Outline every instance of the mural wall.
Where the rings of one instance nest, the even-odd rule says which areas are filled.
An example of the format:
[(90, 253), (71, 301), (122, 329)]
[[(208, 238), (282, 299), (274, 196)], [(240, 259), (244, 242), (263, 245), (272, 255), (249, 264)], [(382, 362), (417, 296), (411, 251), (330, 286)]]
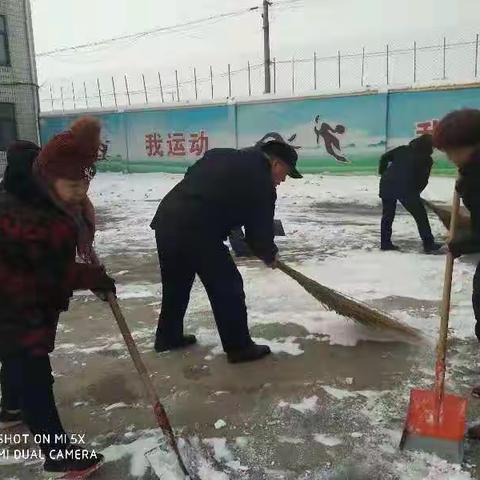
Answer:
[(126, 131), (129, 156), (128, 167), (129, 172), (145, 172), (156, 171), (183, 172), (189, 166), (201, 157), (209, 148), (230, 147), (235, 146), (235, 107), (223, 106), (162, 110), (151, 110), (125, 113)]
[[(437, 122), (447, 113), (453, 110), (464, 108), (480, 108), (480, 88), (466, 88), (459, 89), (393, 92), (389, 94), (387, 132), (387, 145), (388, 149), (407, 143), (413, 137), (427, 133), (431, 133)], [(435, 170), (439, 173), (454, 171), (443, 154), (438, 152), (434, 154)]]
[[(480, 108), (480, 87), (417, 91), (410, 90), (381, 93), (371, 92), (361, 94), (263, 102), (236, 103), (176, 108), (155, 108), (114, 112), (96, 112), (104, 124), (99, 169), (106, 171), (143, 172), (183, 172), (209, 149), (220, 147), (242, 148), (273, 139), (280, 139), (289, 143), (299, 152), (299, 169), (306, 173), (376, 173), (380, 156), (388, 149), (407, 143), (417, 136), (431, 131), (440, 118), (451, 110), (467, 107)], [(41, 137), (44, 142), (67, 127), (79, 114), (73, 115), (46, 115), (41, 118)], [(442, 154), (436, 153), (436, 173), (450, 173), (454, 171)]]
[(387, 100), (386, 95), (375, 94), (352, 96), (322, 98), (283, 102), (238, 105), (238, 139), (240, 148), (271, 139), (284, 139), (297, 149), (300, 159), (300, 169), (306, 173), (322, 171), (339, 173), (353, 171), (360, 172), (375, 171), (379, 158), (385, 152), (386, 140), (386, 116)]

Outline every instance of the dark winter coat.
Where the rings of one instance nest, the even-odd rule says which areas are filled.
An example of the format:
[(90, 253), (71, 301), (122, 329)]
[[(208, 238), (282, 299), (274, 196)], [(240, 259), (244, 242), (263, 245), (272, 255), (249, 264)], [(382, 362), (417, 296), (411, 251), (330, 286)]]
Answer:
[(24, 350), (36, 355), (43, 355), (53, 350), (59, 313), (68, 309), (73, 290), (89, 288), (98, 273), (96, 267), (76, 263), (77, 227), (73, 219), (51, 202), (50, 198), (38, 184), (29, 169), (21, 170), (25, 164), (21, 162), (13, 162), (9, 161), (9, 171), (0, 187), (0, 358)]
[(464, 254), (480, 252), (480, 151), (477, 151), (466, 165), (459, 169), (459, 178), (457, 182), (456, 188), (461, 197), (466, 208), (470, 211), (471, 219), (471, 231), (469, 237), (460, 238), (455, 241), (455, 248), (458, 253)]
[(151, 228), (157, 231), (165, 240), (174, 242), (178, 239), (187, 238), (193, 242), (224, 241), (234, 227), (244, 226), (247, 243), (256, 256), (268, 263), (273, 261), (278, 250), (274, 242), (274, 231), (273, 226), (276, 197), (276, 191), (272, 181), (270, 164), (267, 158), (260, 150), (254, 149), (237, 150), (233, 149), (213, 149), (208, 152), (190, 168), (182, 181), (163, 199), (151, 224)]
[(381, 158), (379, 169), (379, 174), (381, 175), (380, 186), (380, 197), (386, 199), (406, 199), (412, 196), (418, 196), (427, 187), (433, 163), (431, 153), (418, 151), (410, 145), (396, 148), (384, 154)]

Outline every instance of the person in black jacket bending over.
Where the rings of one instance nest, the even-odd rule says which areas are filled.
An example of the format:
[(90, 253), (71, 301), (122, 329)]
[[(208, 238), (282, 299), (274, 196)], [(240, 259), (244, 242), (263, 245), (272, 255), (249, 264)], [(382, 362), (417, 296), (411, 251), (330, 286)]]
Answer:
[(273, 222), (276, 198), (276, 189), (287, 177), (302, 178), (296, 167), (298, 157), (294, 148), (283, 142), (271, 141), (261, 146), (242, 150), (228, 149), (214, 149), (209, 151), (187, 171), (184, 179), (163, 199), (151, 224), (151, 228), (155, 230), (162, 280), (162, 306), (156, 335), (155, 350), (159, 352), (186, 347), (196, 342), (194, 335), (184, 335), (183, 322), (194, 278), (197, 273), (208, 294), (223, 347), (231, 363), (257, 360), (269, 354), (271, 350), (266, 346), (256, 345), (250, 337), (242, 278), (224, 242), (232, 228), (240, 226), (245, 227), (246, 240), (253, 253), (272, 268), (276, 267), (278, 250), (274, 242)]
[[(455, 258), (459, 257), (465, 254), (480, 253), (480, 110), (466, 109), (451, 112), (440, 121), (434, 133), (435, 146), (446, 153), (449, 158), (458, 168), (458, 179), (456, 187), (466, 208), (471, 212), (471, 231), (469, 235), (457, 236), (449, 241), (449, 248)], [(472, 299), (474, 314), (476, 320), (475, 333), (480, 342), (480, 264), (478, 264), (473, 281), (473, 292)], [(480, 440), (480, 423), (469, 430), (470, 436)], [(473, 393), (474, 397), (480, 397), (480, 386), (474, 388)]]
[(434, 241), (427, 213), (420, 196), (421, 192), (425, 189), (428, 183), (433, 163), (432, 157), (433, 149), (431, 135), (426, 134), (413, 140), (407, 145), (396, 148), (384, 154), (381, 158), (379, 169), (380, 179), (380, 195), (382, 199), (383, 209), (381, 225), (381, 250), (399, 250), (391, 241), (393, 221), (395, 217), (397, 201), (401, 203), (404, 207), (415, 219), (424, 248), (425, 253), (430, 253), (439, 249), (442, 246)]

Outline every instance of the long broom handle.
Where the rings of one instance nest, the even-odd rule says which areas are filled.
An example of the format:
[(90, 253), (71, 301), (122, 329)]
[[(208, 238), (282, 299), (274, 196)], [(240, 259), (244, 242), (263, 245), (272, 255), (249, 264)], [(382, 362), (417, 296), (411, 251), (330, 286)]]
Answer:
[[(443, 402), (446, 367), (446, 357), (449, 319), (450, 315), (452, 282), (454, 263), (454, 258), (451, 252), (448, 252), (446, 262), (442, 303), (441, 310), (441, 319), (435, 371), (435, 387), (436, 397), (435, 418), (438, 424), (440, 414), (441, 406)], [(450, 227), (450, 240), (454, 240), (456, 232), (460, 202), (460, 198), (458, 193), (455, 188), (452, 205), (452, 211)]]
[[(188, 477), (189, 473), (184, 463), (177, 445), (176, 439), (165, 409), (161, 403), (148, 371), (129, 329), (128, 325), (116, 298), (113, 293), (109, 293), (107, 298), (111, 309), (125, 342), (131, 358), (145, 388), (152, 406), (157, 423), (167, 438), (176, 456), (180, 467), (185, 476)], [(99, 259), (92, 249), (91, 259), (94, 264), (100, 265)]]

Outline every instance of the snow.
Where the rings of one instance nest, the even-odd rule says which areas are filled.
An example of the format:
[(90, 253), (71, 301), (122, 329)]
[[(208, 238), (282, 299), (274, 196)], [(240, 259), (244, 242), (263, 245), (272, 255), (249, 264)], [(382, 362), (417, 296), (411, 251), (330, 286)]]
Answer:
[[(443, 255), (423, 255), (413, 220), (399, 211), (394, 227), (394, 240), (402, 246), (402, 253), (379, 251), (379, 216), (378, 179), (372, 176), (336, 177), (307, 175), (303, 180), (289, 181), (280, 187), (276, 217), (283, 221), (287, 236), (276, 240), (285, 262), (316, 281), (385, 310), (391, 315), (423, 332), (426, 338), (425, 350), (430, 349), (438, 330), (438, 306), (441, 296), (445, 259)], [(356, 455), (364, 454), (374, 463), (387, 464), (391, 477), (403, 480), (467, 480), (472, 478), (468, 472), (432, 456), (411, 453), (398, 455), (398, 442), (410, 385), (385, 386), (393, 390), (373, 390), (352, 365), (352, 370), (341, 371), (336, 378), (325, 379), (319, 372), (315, 391), (288, 395), (277, 378), (271, 390), (278, 393), (270, 405), (276, 416), (280, 406), (282, 419), (295, 419), (281, 431), (268, 431), (269, 439), (291, 450), (310, 447), (313, 441), (342, 453), (349, 447)], [(239, 266), (245, 286), (250, 326), (256, 341), (270, 346), (280, 361), (299, 364), (316, 348), (331, 348), (332, 354), (355, 361), (358, 349), (366, 343), (392, 342), (388, 332), (376, 332), (325, 309), (295, 282), (280, 271), (271, 271), (255, 260), (241, 260)], [(96, 243), (100, 257), (129, 257), (140, 265), (147, 255), (155, 259), (155, 240), (149, 225), (161, 198), (182, 178), (178, 175), (158, 174), (99, 174), (93, 183), (92, 200), (105, 220), (101, 222)], [(198, 458), (201, 480), (229, 480), (231, 470), (247, 480), (245, 461), (255, 444), (255, 434), (233, 424), (226, 411), (215, 411), (207, 423), (214, 436), (213, 423), (222, 414), (222, 432), (233, 432), (233, 438), (210, 438), (202, 440), (225, 469), (222, 473), (204, 457)], [(475, 267), (471, 258), (461, 258), (455, 265), (451, 322), (453, 341), (471, 343), (473, 335), (471, 284)], [(201, 357), (209, 360), (209, 366), (215, 366), (223, 352), (211, 312), (209, 301), (200, 283), (196, 280), (186, 320), (188, 331), (197, 335), (200, 347), (206, 348)], [(131, 265), (122, 264), (111, 269), (118, 282), (118, 296), (122, 302), (137, 302), (150, 307), (156, 316), (161, 298), (159, 278), (152, 275), (150, 280), (141, 278)], [(159, 436), (145, 431), (138, 437), (131, 432), (128, 444), (113, 445), (105, 450), (109, 463), (125, 458), (129, 461), (131, 477), (142, 478), (154, 462), (164, 457), (154, 456), (148, 461), (144, 454), (158, 445)], [(108, 338), (99, 336), (86, 345), (64, 343), (57, 346), (58, 351), (90, 355), (100, 352), (126, 350), (118, 333)], [(433, 178), (424, 196), (435, 201), (450, 203), (453, 190), (454, 178)], [(316, 423), (329, 419), (327, 406), (341, 416), (354, 410), (360, 422), (347, 425), (340, 431)], [(225, 386), (216, 385), (210, 394), (220, 402), (228, 393), (232, 408), (237, 408), (237, 390), (227, 377)], [(412, 385), (431, 381), (433, 370), (431, 363), (423, 363), (416, 372), (422, 378), (412, 378)], [(284, 466), (268, 464), (261, 464), (263, 477), (273, 471), (271, 478), (290, 478), (279, 470)], [(144, 325), (133, 330), (137, 341), (150, 342), (153, 327)], [(432, 227), (439, 241), (445, 237), (445, 229), (432, 216)], [(468, 360), (458, 355), (451, 359), (452, 368), (463, 368)], [(155, 470), (163, 464), (175, 466), (174, 459), (152, 466)], [(238, 369), (240, 377), (255, 371)], [(91, 301), (86, 291), (77, 295)], [(225, 375), (225, 371), (214, 371), (212, 375)]]
[[(154, 459), (157, 454), (162, 458), (160, 463), (174, 472), (176, 467), (176, 460), (169, 451), (163, 452), (157, 450), (160, 446), (167, 450), (165, 446), (165, 441), (162, 435), (151, 433), (147, 433), (129, 444), (117, 445), (112, 445), (101, 452), (105, 457), (105, 462), (115, 462), (125, 457), (130, 458), (130, 474), (134, 477), (143, 477), (151, 466), (146, 456), (147, 452), (156, 452), (150, 456)], [(180, 477), (170, 476), (169, 480), (173, 480)]]
[(318, 396), (313, 396), (309, 398), (305, 398), (300, 402), (295, 404), (284, 402), (283, 401), (279, 403), (279, 407), (282, 408), (288, 407), (299, 412), (303, 414), (314, 412), (319, 408), (317, 404), (318, 400)]
[(248, 470), (248, 467), (242, 467), (238, 461), (234, 460), (234, 456), (227, 446), (227, 438), (211, 438), (209, 439), (205, 439), (203, 442), (213, 448), (214, 452), (215, 459), (219, 462), (223, 462), (229, 467), (233, 469), (233, 470), (242, 471)]
[(398, 469), (400, 476), (400, 480), (416, 480), (420, 478), (423, 480), (470, 480), (473, 478), (466, 472), (462, 471), (461, 466), (456, 465), (452, 465), (443, 460), (440, 460), (436, 457), (432, 455), (416, 453), (412, 455), (412, 460), (408, 465), (402, 464), (398, 464)]
[(353, 392), (336, 388), (329, 386), (322, 386), (323, 391), (324, 390), (330, 395), (335, 398), (339, 400), (343, 400), (347, 398), (352, 398), (358, 396), (357, 392)]
[(111, 405), (105, 408), (105, 412), (106, 410), (107, 412), (112, 410), (124, 408), (129, 408), (129, 407), (126, 403), (122, 402), (120, 402)]
[(293, 438), (284, 436), (280, 436), (279, 435), (278, 440), (280, 443), (284, 443), (296, 445), (305, 443), (305, 440), (300, 438)]
[[(378, 231), (373, 236), (369, 228), (353, 224), (346, 228), (342, 223), (350, 221), (349, 213), (339, 222), (331, 222), (334, 215), (325, 213), (319, 218), (314, 206), (323, 202), (338, 206), (353, 204), (364, 208), (378, 205), (378, 179), (374, 177), (331, 177), (307, 175), (303, 180), (288, 182), (280, 187), (277, 216), (283, 220), (287, 232), (287, 239), (277, 239), (282, 252), (282, 243), (293, 242), (307, 251), (314, 251), (291, 264), (303, 273), (339, 291), (368, 302), (394, 295), (432, 301), (438, 300), (441, 295), (444, 261), (442, 256), (428, 256), (418, 253), (409, 253), (410, 261), (405, 261), (405, 253), (377, 252)], [(361, 340), (391, 341), (391, 336), (379, 334), (330, 312), (326, 312), (294, 282), (281, 273), (248, 265), (239, 267), (245, 281), (251, 326), (294, 323), (304, 328), (316, 338), (323, 337), (333, 345), (356, 346)], [(153, 233), (148, 225), (155, 212), (159, 200), (182, 178), (178, 175), (162, 174), (101, 174), (93, 183), (93, 199), (98, 209), (109, 212), (112, 217), (121, 218), (122, 231), (121, 236), (115, 223), (107, 224), (98, 231), (97, 247), (101, 255), (118, 252), (124, 254), (137, 255), (154, 247)], [(470, 312), (470, 285), (474, 266), (468, 263), (457, 262), (455, 273), (452, 326), (457, 336), (467, 338), (471, 336), (471, 325), (463, 320)], [(159, 297), (160, 284), (138, 283), (123, 284), (121, 274), (118, 279), (118, 295), (121, 300)], [(425, 197), (446, 202), (450, 200), (453, 184), (452, 178), (435, 178), (425, 192)], [(269, 345), (274, 352), (298, 356), (304, 353), (296, 338), (257, 339)], [(393, 312), (402, 320), (425, 331), (427, 337), (431, 337), (438, 324), (414, 318), (403, 312)], [(400, 239), (415, 236), (416, 232), (408, 216), (398, 216), (395, 225), (395, 236)], [(200, 343), (218, 346), (218, 336), (211, 324), (209, 328), (200, 327)], [(204, 294), (195, 301), (197, 309), (208, 308), (208, 300)], [(288, 297), (289, 301), (281, 309), (275, 308), (278, 297)], [(342, 248), (349, 242), (357, 243), (358, 249)], [(335, 246), (333, 250), (320, 251), (319, 245)], [(352, 217), (360, 225), (363, 213)], [(256, 308), (260, 301), (265, 308)], [(436, 232), (444, 233), (437, 225)], [(219, 354), (222, 350), (216, 349), (214, 353)]]
[(228, 425), (227, 424), (223, 419), (219, 419), (216, 423), (215, 421), (215, 429), (219, 430), (220, 429), (224, 428)]
[(315, 434), (313, 439), (317, 442), (322, 444), (328, 447), (334, 447), (339, 445), (342, 444), (342, 440), (335, 436), (328, 435), (324, 434)]

